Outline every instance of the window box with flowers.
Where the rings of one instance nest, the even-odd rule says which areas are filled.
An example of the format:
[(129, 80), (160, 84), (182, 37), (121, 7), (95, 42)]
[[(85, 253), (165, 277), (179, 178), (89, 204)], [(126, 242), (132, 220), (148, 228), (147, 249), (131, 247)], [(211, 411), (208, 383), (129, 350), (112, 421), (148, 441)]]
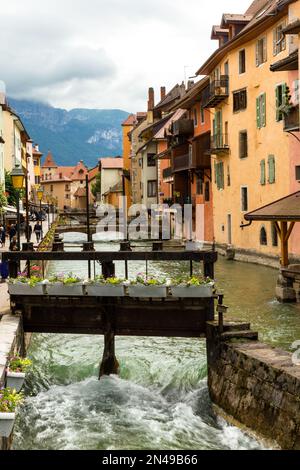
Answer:
[(209, 278), (205, 278), (201, 276), (194, 276), (190, 277), (181, 277), (171, 280), (170, 285), (170, 291), (173, 297), (180, 298), (207, 298), (212, 297), (214, 290), (214, 281)]
[[(10, 295), (18, 295), (35, 296), (44, 294), (45, 287), (45, 283), (36, 270), (36, 274), (32, 274), (29, 278), (25, 273), (19, 273), (17, 279), (10, 279), (8, 282), (8, 291)], [(35, 272), (31, 270), (31, 273)]]
[(52, 296), (58, 297), (75, 296), (83, 296), (84, 294), (83, 286), (83, 282), (80, 278), (70, 273), (67, 275), (56, 275), (49, 278), (49, 280), (45, 280), (45, 286), (47, 295)]
[(25, 381), (26, 372), (32, 363), (30, 359), (24, 358), (19, 357), (21, 356), (13, 356), (9, 358), (9, 364), (7, 369), (6, 378), (6, 386), (9, 388), (18, 392), (21, 390)]
[(102, 276), (96, 276), (95, 280), (91, 281), (85, 281), (84, 284), (85, 292), (87, 296), (102, 297), (124, 297), (125, 295), (124, 284), (124, 280), (119, 278), (114, 278), (116, 277), (106, 279)]
[(135, 298), (165, 298), (167, 295), (167, 280), (164, 278), (155, 278), (150, 276), (146, 276), (143, 274), (139, 274), (136, 279), (128, 282), (128, 296)]
[(18, 405), (22, 403), (23, 395), (9, 388), (2, 388), (0, 391), (0, 437), (8, 438), (11, 434), (14, 425), (16, 414), (16, 409)]

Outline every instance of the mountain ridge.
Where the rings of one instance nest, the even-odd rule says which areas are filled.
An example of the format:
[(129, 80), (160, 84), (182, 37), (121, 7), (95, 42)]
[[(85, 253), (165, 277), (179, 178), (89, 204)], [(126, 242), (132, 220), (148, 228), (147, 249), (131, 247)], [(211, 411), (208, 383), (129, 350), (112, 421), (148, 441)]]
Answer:
[(51, 151), (56, 162), (61, 166), (74, 165), (82, 159), (88, 167), (94, 167), (100, 157), (122, 155), (122, 123), (130, 113), (119, 109), (76, 108), (69, 110), (54, 107), (49, 104), (36, 101), (8, 98), (11, 107), (21, 118), (30, 136), (39, 146), (44, 155)]

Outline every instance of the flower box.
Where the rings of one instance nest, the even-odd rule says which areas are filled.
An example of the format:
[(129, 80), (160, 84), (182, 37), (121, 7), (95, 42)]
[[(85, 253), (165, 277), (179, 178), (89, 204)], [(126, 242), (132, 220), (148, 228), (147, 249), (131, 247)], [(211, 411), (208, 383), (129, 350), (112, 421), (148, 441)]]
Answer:
[(70, 296), (83, 296), (84, 294), (83, 287), (83, 283), (82, 282), (73, 284), (64, 284), (60, 282), (53, 282), (55, 283), (50, 283), (46, 285), (46, 291), (49, 296), (63, 297)]
[(20, 392), (21, 388), (22, 389), (25, 379), (25, 373), (18, 372), (14, 372), (8, 371), (6, 375), (6, 387), (13, 389), (11, 390), (16, 390), (16, 392)]
[(36, 285), (31, 287), (29, 284), (20, 282), (15, 282), (17, 283), (8, 283), (8, 291), (10, 295), (19, 295), (34, 296), (43, 295), (44, 293), (44, 285), (41, 281), (41, 283), (37, 283)]
[(103, 297), (124, 297), (125, 295), (124, 285), (123, 284), (115, 285), (103, 285), (95, 283), (96, 284), (86, 284), (85, 286), (86, 296)]
[(172, 286), (170, 287), (170, 291), (173, 297), (180, 298), (207, 298), (212, 297), (214, 284), (212, 283), (207, 283), (209, 284), (205, 284), (197, 286)]
[(128, 294), (130, 297), (137, 298), (165, 298), (167, 295), (167, 288), (168, 287), (159, 285), (160, 286), (150, 285), (152, 286), (140, 285), (129, 285), (128, 288)]
[(13, 429), (14, 424), (15, 420), (15, 413), (6, 413), (0, 412), (0, 437), (4, 437), (7, 438), (10, 436)]

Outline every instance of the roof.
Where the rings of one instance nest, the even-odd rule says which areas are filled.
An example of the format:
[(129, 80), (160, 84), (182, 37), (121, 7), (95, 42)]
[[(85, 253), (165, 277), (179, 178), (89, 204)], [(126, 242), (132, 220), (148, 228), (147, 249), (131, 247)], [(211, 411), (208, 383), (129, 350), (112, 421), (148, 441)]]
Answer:
[(200, 68), (196, 73), (199, 75), (208, 75), (229, 51), (239, 46), (264, 31), (268, 26), (273, 24), (278, 21), (278, 19), (284, 16), (285, 11), (284, 11), (288, 4), (297, 1), (295, 0), (266, 0), (258, 2), (254, 2), (245, 14), (248, 15), (253, 14), (252, 20), (248, 22), (244, 28), (241, 31), (225, 44), (216, 50)]
[(292, 194), (256, 210), (245, 215), (245, 219), (250, 221), (254, 221), (258, 220), (263, 221), (300, 221), (300, 191)]
[(123, 184), (122, 182), (118, 182), (117, 184), (111, 187), (110, 188), (105, 194), (104, 192), (104, 196), (112, 193), (116, 193), (121, 192), (123, 193)]
[(185, 93), (185, 86), (183, 82), (181, 85), (177, 84), (169, 91), (166, 95), (154, 108), (154, 110), (157, 110), (166, 106), (173, 102), (173, 101), (178, 99), (182, 97)]
[(46, 157), (43, 166), (42, 164), (42, 168), (57, 168), (57, 165), (54, 160), (51, 152), (49, 151)]
[(234, 23), (248, 23), (253, 17), (253, 15), (240, 14), (236, 14), (225, 13), (222, 17), (221, 28), (225, 28), (227, 24)]
[(88, 174), (89, 178), (89, 181), (93, 180), (99, 173), (99, 165), (97, 165), (97, 166), (90, 170), (89, 170)]
[(35, 147), (34, 146), (32, 152), (34, 156), (41, 156), (44, 154), (38, 150), (37, 151)]
[(134, 114), (130, 114), (126, 120), (122, 123), (122, 126), (134, 126), (136, 122), (136, 115)]
[(83, 188), (79, 187), (74, 194), (74, 197), (86, 197), (86, 192), (85, 188)]
[[(164, 125), (170, 118), (171, 117), (173, 116), (174, 112), (173, 113), (169, 113), (169, 114), (165, 116), (161, 119), (152, 123), (143, 129), (139, 135), (139, 137), (141, 137), (148, 131), (153, 130), (153, 135), (155, 135)], [(144, 145), (143, 143), (142, 148)]]
[(293, 22), (288, 24), (282, 31), (286, 34), (298, 34), (300, 31), (300, 19), (298, 19), (294, 21)]
[(81, 180), (85, 178), (88, 173), (88, 169), (87, 168), (84, 164), (82, 160), (73, 168), (73, 170), (71, 176), (72, 180)]
[(187, 111), (183, 109), (179, 109), (174, 113), (176, 114), (172, 115), (170, 119), (165, 122), (165, 123), (154, 136), (154, 139), (164, 139), (166, 138), (165, 133), (169, 128), (172, 123), (180, 119), (186, 112)]
[(208, 86), (210, 81), (208, 77), (204, 77), (204, 78), (197, 82), (176, 104), (174, 107), (174, 109), (182, 108), (187, 109), (192, 106), (194, 101), (196, 100), (199, 95), (199, 99), (200, 97), (200, 93)]
[(124, 163), (123, 158), (119, 157), (109, 157), (105, 158), (101, 158), (100, 161), (102, 170), (103, 169), (123, 169), (124, 167)]

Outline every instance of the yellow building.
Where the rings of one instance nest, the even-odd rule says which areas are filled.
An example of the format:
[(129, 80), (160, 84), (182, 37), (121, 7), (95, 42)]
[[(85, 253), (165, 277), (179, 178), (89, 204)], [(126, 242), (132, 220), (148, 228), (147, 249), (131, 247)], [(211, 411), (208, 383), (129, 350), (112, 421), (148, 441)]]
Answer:
[(206, 91), (205, 107), (212, 112), (212, 140), (211, 144), (213, 193), (214, 231), (217, 244), (235, 251), (238, 258), (258, 259), (257, 255), (279, 255), (279, 242), (275, 226), (271, 223), (254, 224), (246, 228), (241, 228), (246, 213), (271, 202), (290, 193), (289, 141), (292, 137), (283, 131), (283, 116), (282, 107), (286, 101), (288, 77), (288, 71), (272, 73), (269, 67), (275, 62), (288, 56), (290, 47), (295, 46), (286, 40), (282, 32), (288, 21), (288, 2), (276, 1), (259, 1), (255, 0), (243, 15), (224, 14), (220, 26), (213, 26), (212, 39), (219, 40), (219, 47), (199, 70), (198, 75), (210, 75), (210, 85)]

